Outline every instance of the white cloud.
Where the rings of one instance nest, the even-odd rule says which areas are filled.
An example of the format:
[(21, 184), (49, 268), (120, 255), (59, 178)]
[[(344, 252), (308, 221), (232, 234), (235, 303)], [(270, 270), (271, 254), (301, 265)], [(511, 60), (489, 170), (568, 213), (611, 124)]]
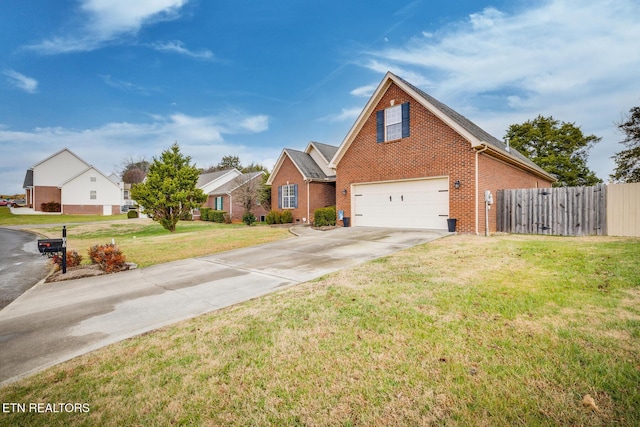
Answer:
[(331, 122), (333, 123), (351, 121), (355, 121), (361, 112), (363, 107), (356, 107), (354, 108), (343, 108), (340, 113), (335, 114), (331, 114), (320, 118), (318, 121), (323, 122)]
[(367, 98), (371, 96), (375, 90), (377, 86), (377, 84), (372, 84), (370, 85), (362, 86), (352, 90), (350, 94), (357, 97), (367, 97)]
[(185, 47), (183, 42), (173, 40), (175, 41), (163, 42), (159, 42), (149, 45), (154, 49), (158, 51), (165, 52), (174, 53), (190, 57), (197, 59), (208, 60), (214, 60), (215, 58), (214, 53), (206, 49), (195, 51), (190, 50)]
[(65, 147), (70, 149), (88, 162), (107, 174), (113, 171), (127, 155), (150, 157), (157, 156), (174, 142), (178, 142), (183, 153), (190, 156), (197, 165), (203, 167), (217, 163), (225, 155), (238, 155), (244, 163), (264, 163), (265, 159), (276, 158), (280, 150), (261, 149), (242, 145), (227, 140), (234, 135), (262, 133), (268, 129), (268, 115), (246, 115), (232, 110), (219, 115), (198, 117), (180, 113), (167, 116), (151, 115), (149, 121), (140, 123), (112, 122), (96, 128), (84, 129), (72, 129), (60, 127), (37, 128), (30, 131), (14, 131), (5, 126), (0, 125), (0, 170), (2, 174), (3, 191), (13, 192), (20, 190), (26, 169), (51, 154)]
[(136, 34), (142, 26), (159, 22), (177, 19), (181, 8), (186, 4), (188, 0), (80, 0), (80, 11), (86, 24), (81, 28), (75, 29), (70, 34), (58, 35), (26, 47), (44, 54), (55, 54), (95, 50), (121, 37)]
[(552, 115), (558, 120), (576, 123), (586, 133), (604, 137), (603, 141), (591, 152), (590, 165), (602, 179), (607, 179), (613, 163), (607, 158), (621, 148), (616, 144), (620, 139), (613, 123), (632, 106), (640, 103), (640, 79), (636, 78), (640, 65), (640, 50), (636, 47), (640, 36), (640, 4), (632, 0), (603, 1), (599, 0), (585, 0), (578, 3), (568, 0), (549, 0), (529, 8), (510, 12), (489, 8), (470, 15), (467, 20), (445, 26), (441, 30), (422, 33), (403, 45), (386, 45), (382, 50), (365, 52), (362, 65), (381, 74), (389, 70), (416, 85), (471, 119), (500, 139), (509, 125), (533, 118), (539, 114)]
[(108, 74), (106, 75), (99, 75), (105, 84), (114, 88), (127, 92), (135, 93), (143, 95), (149, 95), (157, 90), (150, 89), (133, 83), (115, 78)]
[(18, 88), (28, 93), (32, 94), (37, 93), (38, 85), (38, 81), (32, 78), (26, 76), (16, 71), (12, 70), (7, 70), (2, 73), (7, 77), (8, 82)]

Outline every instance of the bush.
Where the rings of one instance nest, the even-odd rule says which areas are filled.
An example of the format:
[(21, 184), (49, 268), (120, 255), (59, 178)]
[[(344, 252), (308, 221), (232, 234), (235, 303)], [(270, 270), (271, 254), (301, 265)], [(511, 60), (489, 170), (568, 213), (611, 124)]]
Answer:
[(193, 216), (191, 212), (187, 211), (187, 212), (182, 213), (179, 218), (182, 221), (191, 221), (193, 220)]
[(283, 224), (292, 223), (293, 221), (293, 216), (291, 212), (292, 211), (283, 211), (281, 215), (281, 223)]
[(60, 203), (51, 201), (51, 202), (42, 203), (40, 207), (43, 212), (61, 212), (61, 205)]
[(318, 227), (327, 226), (336, 226), (336, 209), (334, 205), (330, 207), (320, 208), (315, 210), (314, 215), (314, 226)]
[(277, 211), (272, 210), (266, 215), (265, 220), (269, 225), (277, 224), (281, 224), (282, 222), (281, 213)]
[[(66, 255), (67, 268), (79, 266), (83, 258), (76, 250), (67, 250)], [(62, 268), (62, 258), (63, 258), (61, 254), (55, 254), (51, 259), (52, 264), (56, 264), (60, 268)]]
[(102, 270), (108, 273), (117, 272), (123, 270), (125, 267), (125, 257), (117, 246), (113, 244), (108, 244), (104, 245), (95, 245), (89, 248), (88, 254), (93, 264), (98, 264)]
[(225, 216), (228, 213), (224, 211), (212, 210), (208, 213), (208, 215), (207, 220), (210, 221), (218, 223), (226, 223)]
[(244, 223), (249, 226), (256, 222), (256, 219), (253, 213), (248, 212), (244, 214), (242, 218), (243, 223)]
[(223, 222), (226, 224), (232, 224), (232, 219), (231, 215), (226, 212), (223, 212)]
[(206, 208), (204, 207), (199, 209), (200, 213), (200, 219), (203, 221), (208, 221), (209, 215), (209, 213), (213, 210), (210, 208)]
[(139, 214), (137, 210), (129, 210), (127, 214), (127, 218), (131, 219), (134, 218), (139, 218)]

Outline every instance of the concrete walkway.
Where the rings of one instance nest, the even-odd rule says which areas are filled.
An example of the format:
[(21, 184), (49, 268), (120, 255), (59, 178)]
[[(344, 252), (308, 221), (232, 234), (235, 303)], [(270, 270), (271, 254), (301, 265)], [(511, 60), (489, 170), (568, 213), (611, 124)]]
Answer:
[(295, 238), (203, 257), (183, 260), (115, 274), (48, 284), (38, 284), (0, 311), (0, 385), (6, 384), (54, 365), (127, 338), (313, 279), (329, 273), (442, 237), (449, 233), (438, 231), (367, 228), (340, 228), (323, 232), (304, 227), (294, 227)]

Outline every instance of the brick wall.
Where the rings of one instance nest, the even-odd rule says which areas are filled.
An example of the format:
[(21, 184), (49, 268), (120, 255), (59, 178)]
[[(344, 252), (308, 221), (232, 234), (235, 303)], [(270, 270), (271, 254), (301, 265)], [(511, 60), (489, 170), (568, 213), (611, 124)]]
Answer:
[[(450, 184), (450, 216), (458, 219), (457, 230), (464, 233), (475, 232), (475, 172), (475, 153), (470, 144), (443, 122), (394, 84), (392, 84), (365, 123), (338, 165), (337, 174), (337, 210), (344, 210), (344, 216), (351, 216), (351, 184), (360, 183), (426, 177), (448, 176)], [(410, 136), (399, 140), (376, 144), (376, 122), (375, 111), (389, 107), (392, 99), (396, 106), (404, 102), (410, 102)], [(456, 180), (461, 181), (461, 188), (456, 190), (453, 186)], [(342, 195), (342, 189), (347, 189), (347, 195)]]
[[(84, 214), (91, 215), (103, 215), (103, 205), (64, 205), (62, 209), (64, 214), (73, 215), (80, 215)], [(113, 213), (113, 206), (112, 211)], [(119, 208), (118, 211), (119, 214)]]
[(284, 210), (278, 207), (279, 203), (278, 198), (278, 187), (283, 185), (292, 184), (298, 184), (298, 208), (294, 209), (286, 209), (291, 211), (294, 219), (294, 223), (300, 223), (304, 221), (313, 222), (314, 211), (319, 208), (330, 206), (334, 206), (336, 202), (336, 186), (335, 182), (304, 182), (303, 177), (288, 156), (286, 156), (272, 184), (272, 199), (271, 204), (273, 210)]
[(504, 189), (535, 188), (546, 188), (551, 187), (551, 182), (524, 171), (510, 164), (499, 160), (484, 153), (480, 153), (478, 160), (478, 170), (479, 180), (478, 187), (479, 233), (484, 235), (486, 227), (486, 222), (484, 196), (485, 190), (490, 190), (493, 196), (494, 204), (489, 211), (489, 232), (496, 232), (496, 198), (497, 190)]
[(56, 186), (38, 186), (34, 188), (34, 194), (35, 198), (33, 207), (35, 211), (41, 211), (41, 204), (43, 203), (54, 202), (61, 203), (61, 190)]
[(308, 220), (307, 213), (307, 186), (302, 176), (289, 157), (285, 155), (283, 162), (277, 174), (272, 183), (272, 199), (271, 204), (273, 210), (284, 210), (279, 208), (278, 191), (279, 186), (290, 184), (298, 184), (298, 208), (294, 209), (287, 209), (293, 214), (294, 223), (299, 222), (303, 222), (303, 218)]
[[(358, 183), (398, 180), (414, 178), (449, 176), (450, 218), (457, 218), (457, 231), (464, 233), (485, 233), (485, 221), (484, 191), (490, 189), (495, 198), (497, 189), (515, 188), (550, 187), (550, 182), (483, 153), (478, 154), (478, 230), (476, 230), (475, 163), (476, 152), (466, 140), (396, 85), (393, 82), (362, 127), (338, 165), (337, 171), (336, 204), (338, 210), (344, 210), (344, 216), (351, 216), (351, 184)], [(383, 143), (376, 143), (376, 111), (391, 107), (391, 100), (397, 105), (410, 101), (410, 137)], [(495, 231), (496, 223), (495, 206), (489, 212), (490, 231)], [(460, 180), (460, 189), (454, 189), (455, 180)], [(343, 189), (347, 189), (347, 195), (342, 194)]]

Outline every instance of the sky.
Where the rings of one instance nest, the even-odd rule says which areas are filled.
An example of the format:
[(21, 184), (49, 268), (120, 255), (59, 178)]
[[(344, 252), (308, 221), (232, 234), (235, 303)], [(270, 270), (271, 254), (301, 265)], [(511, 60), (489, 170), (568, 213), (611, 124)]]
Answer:
[(529, 0), (385, 1), (282, 0), (276, 1), (162, 0), (3, 0), (0, 6), (0, 194), (21, 193), (26, 169), (66, 147), (108, 176), (129, 159), (152, 159), (176, 142), (198, 167), (216, 165), (224, 155), (237, 155), (243, 164), (257, 163), (272, 168), (284, 147), (303, 150), (310, 140), (339, 146), (386, 72), (391, 71), (456, 110), (501, 140), (509, 126), (544, 115), (579, 126), (585, 134), (603, 138), (590, 152), (588, 165), (606, 183), (615, 166), (611, 156), (622, 149), (623, 136), (616, 127), (632, 107), (640, 105), (640, 3), (635, 0)]

